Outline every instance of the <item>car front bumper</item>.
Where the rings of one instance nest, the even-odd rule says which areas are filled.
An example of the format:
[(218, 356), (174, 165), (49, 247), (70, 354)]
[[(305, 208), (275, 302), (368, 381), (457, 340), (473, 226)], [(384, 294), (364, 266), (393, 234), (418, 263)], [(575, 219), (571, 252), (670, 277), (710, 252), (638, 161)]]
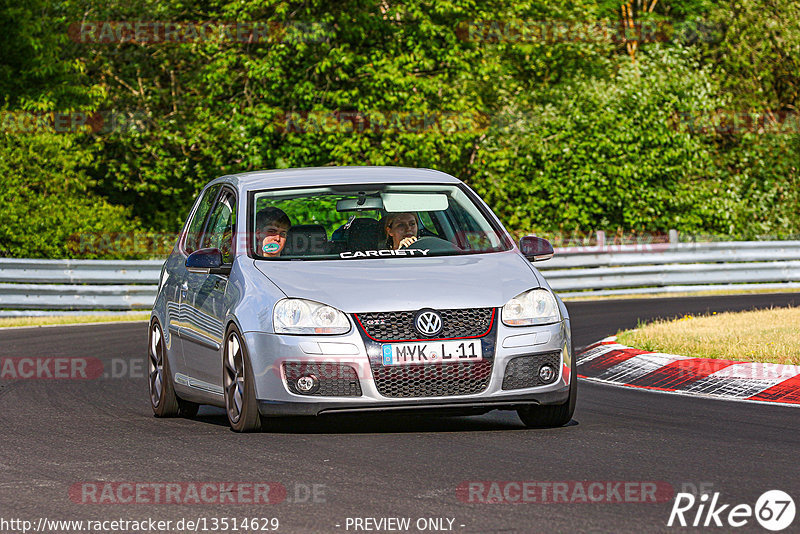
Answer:
[[(260, 414), (267, 416), (317, 415), (326, 413), (351, 412), (426, 410), (438, 411), (477, 412), (499, 409), (513, 409), (525, 406), (564, 403), (568, 398), (570, 381), (576, 379), (571, 372), (572, 355), (569, 321), (564, 320), (556, 324), (532, 327), (508, 327), (499, 322), (497, 326), (493, 364), (488, 384), (482, 391), (473, 394), (423, 397), (388, 397), (381, 394), (376, 385), (365, 344), (355, 326), (348, 334), (333, 336), (299, 336), (270, 334), (261, 332), (245, 332), (244, 336), (252, 365)], [(284, 362), (301, 362), (305, 364), (337, 364), (351, 367), (356, 371), (361, 396), (326, 396), (297, 394), (288, 390)], [(553, 383), (540, 386), (503, 390), (503, 381), (509, 361), (514, 358), (556, 352), (561, 354), (558, 378)]]

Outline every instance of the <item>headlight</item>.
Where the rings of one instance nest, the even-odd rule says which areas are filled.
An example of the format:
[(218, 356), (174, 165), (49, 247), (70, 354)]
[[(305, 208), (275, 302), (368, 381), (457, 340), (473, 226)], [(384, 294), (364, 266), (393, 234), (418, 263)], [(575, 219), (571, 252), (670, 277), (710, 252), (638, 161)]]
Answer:
[(279, 301), (274, 308), (273, 321), (276, 333), (289, 334), (344, 334), (350, 330), (350, 325), (344, 313), (332, 307), (313, 301), (302, 299), (294, 299), (290, 298)]
[(505, 304), (502, 310), (502, 320), (505, 325), (512, 326), (524, 326), (550, 324), (561, 321), (561, 314), (555, 296), (548, 289), (538, 288), (521, 293)]

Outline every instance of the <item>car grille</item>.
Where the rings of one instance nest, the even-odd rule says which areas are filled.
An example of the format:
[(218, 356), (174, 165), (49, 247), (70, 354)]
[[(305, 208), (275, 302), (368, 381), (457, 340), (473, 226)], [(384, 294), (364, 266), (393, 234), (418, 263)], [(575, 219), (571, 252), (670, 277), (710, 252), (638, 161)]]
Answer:
[(475, 362), (463, 362), (448, 364), (422, 365), (383, 366), (373, 361), (371, 365), (376, 387), (381, 395), (388, 397), (402, 398), (407, 397), (432, 397), (476, 394), (485, 390), (488, 386), (492, 371), (493, 360), (483, 360)]
[[(533, 387), (544, 385), (555, 382), (561, 363), (561, 351), (541, 354), (516, 357), (509, 361), (506, 368), (502, 384), (502, 390), (509, 390)], [(539, 369), (546, 364), (551, 365), (556, 371), (556, 378), (548, 382), (543, 382), (539, 376)]]
[[(420, 339), (420, 335), (414, 327), (414, 318), (417, 311), (402, 311), (398, 312), (387, 312), (355, 314), (357, 322), (369, 337), (377, 341), (403, 341)], [(478, 308), (476, 309), (459, 309), (437, 310), (442, 317), (443, 329), (436, 339), (479, 337), (486, 335), (491, 327), (494, 316), (494, 308)]]
[[(290, 392), (298, 395), (327, 396), (346, 397), (361, 396), (362, 392), (356, 371), (352, 366), (329, 362), (284, 362), (283, 367), (286, 385)], [(313, 393), (304, 393), (297, 390), (295, 380), (307, 374), (313, 374), (319, 381), (319, 389)]]

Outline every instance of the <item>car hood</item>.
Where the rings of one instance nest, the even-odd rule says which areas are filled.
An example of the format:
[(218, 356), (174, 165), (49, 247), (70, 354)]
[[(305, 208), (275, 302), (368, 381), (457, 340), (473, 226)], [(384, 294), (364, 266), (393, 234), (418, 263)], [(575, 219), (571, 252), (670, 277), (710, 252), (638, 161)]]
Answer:
[(518, 294), (528, 289), (541, 286), (528, 261), (514, 251), (505, 252), (464, 256), (306, 261), (279, 261), (257, 260), (254, 265), (288, 296), (314, 300), (337, 308), (347, 313), (415, 310), (425, 307), (444, 309), (480, 307), (499, 307)]

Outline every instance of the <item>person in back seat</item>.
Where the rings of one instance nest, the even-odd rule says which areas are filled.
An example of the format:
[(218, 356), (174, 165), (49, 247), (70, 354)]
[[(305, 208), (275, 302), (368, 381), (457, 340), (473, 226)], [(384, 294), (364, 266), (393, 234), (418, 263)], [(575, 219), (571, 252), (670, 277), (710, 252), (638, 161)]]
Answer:
[(265, 257), (279, 257), (286, 244), (288, 232), (292, 225), (290, 220), (286, 213), (279, 208), (271, 207), (267, 207), (257, 212), (256, 219), (257, 237), (260, 241), (259, 253)]

